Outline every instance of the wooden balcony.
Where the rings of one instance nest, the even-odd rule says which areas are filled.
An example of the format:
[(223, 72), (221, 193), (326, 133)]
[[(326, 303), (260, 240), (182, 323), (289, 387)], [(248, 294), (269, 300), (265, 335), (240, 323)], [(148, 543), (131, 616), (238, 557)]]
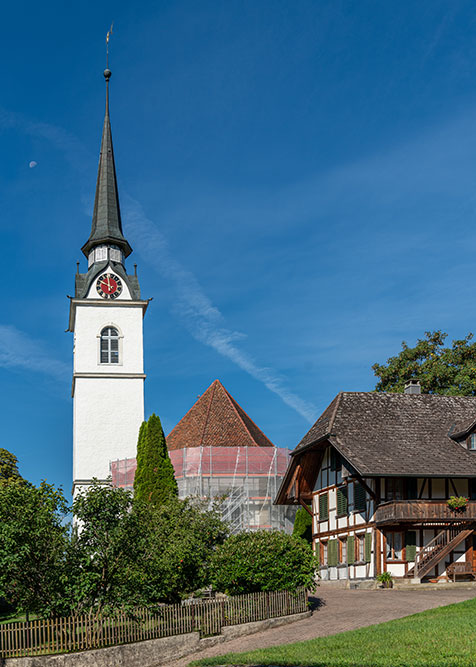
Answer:
[(448, 506), (446, 500), (402, 500), (400, 501), (390, 501), (382, 503), (377, 507), (375, 514), (375, 520), (377, 524), (395, 524), (408, 522), (413, 523), (447, 523), (476, 522), (476, 501), (470, 501), (464, 510), (457, 511), (451, 510)]

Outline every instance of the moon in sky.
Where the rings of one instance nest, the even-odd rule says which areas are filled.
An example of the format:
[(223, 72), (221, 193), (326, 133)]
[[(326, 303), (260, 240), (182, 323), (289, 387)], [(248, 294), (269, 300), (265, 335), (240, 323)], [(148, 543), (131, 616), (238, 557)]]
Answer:
[(37, 162), (35, 161), (30, 161), (29, 164), (29, 168), (33, 169), (33, 168), (37, 166)]

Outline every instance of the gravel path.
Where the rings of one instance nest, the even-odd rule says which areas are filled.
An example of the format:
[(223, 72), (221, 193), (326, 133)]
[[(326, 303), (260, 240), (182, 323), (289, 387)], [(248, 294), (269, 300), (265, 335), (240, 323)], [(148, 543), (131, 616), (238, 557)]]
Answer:
[(186, 667), (191, 660), (214, 656), (232, 652), (239, 652), (312, 639), (399, 618), (428, 609), (446, 605), (476, 597), (476, 588), (466, 588), (435, 590), (355, 590), (324, 587), (318, 589), (316, 601), (317, 607), (310, 618), (287, 625), (266, 630), (249, 636), (236, 639), (204, 650), (194, 655), (169, 663), (166, 667)]

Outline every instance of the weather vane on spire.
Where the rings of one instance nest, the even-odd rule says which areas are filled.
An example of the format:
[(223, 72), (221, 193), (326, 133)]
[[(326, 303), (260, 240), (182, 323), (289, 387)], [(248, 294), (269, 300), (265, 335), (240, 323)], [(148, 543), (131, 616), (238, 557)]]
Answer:
[(107, 33), (106, 38), (106, 69), (109, 69), (108, 63), (109, 51), (109, 43), (110, 37), (113, 32), (113, 21), (109, 30)]

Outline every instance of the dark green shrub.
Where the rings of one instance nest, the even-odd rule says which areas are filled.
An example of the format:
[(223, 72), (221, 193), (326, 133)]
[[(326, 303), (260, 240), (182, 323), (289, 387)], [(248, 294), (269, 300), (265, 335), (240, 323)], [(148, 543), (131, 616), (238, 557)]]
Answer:
[(248, 533), (241, 533), (230, 537), (216, 549), (212, 559), (211, 576), (212, 584), (217, 590), (233, 594), (278, 590), (294, 590), (300, 586), (314, 588), (317, 569), (317, 562), (310, 547), (303, 540), (282, 532), (257, 531)]
[(310, 514), (303, 508), (299, 508), (296, 513), (293, 530), (293, 536), (306, 540), (311, 546), (312, 542), (312, 518)]
[(153, 414), (148, 421), (143, 423), (140, 429), (137, 450), (137, 468), (134, 481), (134, 496), (136, 500), (150, 503), (156, 505), (160, 505), (178, 494), (177, 484), (175, 479), (173, 466), (170, 460), (163, 431), (159, 417)]

